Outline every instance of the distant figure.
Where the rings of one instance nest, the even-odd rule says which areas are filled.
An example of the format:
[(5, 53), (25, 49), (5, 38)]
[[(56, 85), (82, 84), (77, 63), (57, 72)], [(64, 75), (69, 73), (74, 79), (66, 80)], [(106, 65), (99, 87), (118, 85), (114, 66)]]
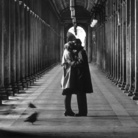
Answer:
[(39, 113), (35, 112), (28, 117), (26, 119), (24, 122), (29, 122), (33, 124), (37, 119), (38, 118), (38, 114)]

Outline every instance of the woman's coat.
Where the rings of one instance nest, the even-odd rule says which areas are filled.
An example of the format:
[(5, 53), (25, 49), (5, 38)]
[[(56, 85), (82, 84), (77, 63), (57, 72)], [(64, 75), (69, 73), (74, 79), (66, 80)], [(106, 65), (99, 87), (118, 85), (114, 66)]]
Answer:
[(74, 88), (75, 90), (76, 84), (76, 77), (75, 68), (72, 67), (72, 63), (73, 59), (71, 52), (69, 52), (66, 48), (63, 53), (62, 61), (61, 65), (63, 66), (63, 73), (61, 81), (61, 88), (64, 90), (70, 90), (70, 93), (73, 93)]

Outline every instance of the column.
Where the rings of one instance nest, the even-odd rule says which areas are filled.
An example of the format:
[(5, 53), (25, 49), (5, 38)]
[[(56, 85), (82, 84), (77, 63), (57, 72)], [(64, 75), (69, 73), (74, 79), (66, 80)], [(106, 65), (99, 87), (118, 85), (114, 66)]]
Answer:
[[(105, 54), (106, 68), (107, 77), (109, 77), (110, 73), (110, 66), (109, 61), (110, 63), (110, 57), (109, 59), (110, 55), (109, 53), (111, 52), (109, 52), (110, 50), (109, 51), (110, 47), (110, 43), (109, 45), (110, 38), (109, 40), (110, 32), (110, 23), (109, 18), (110, 14), (109, 16), (110, 9), (108, 8), (110, 7), (109, 3), (110, 5), (109, 1), (110, 0), (108, 0), (105, 6), (106, 10), (105, 8), (105, 46), (106, 44), (105, 51), (106, 53)], [(94, 37), (93, 36), (93, 41), (94, 41)], [(94, 46), (94, 42), (93, 43)]]
[(29, 53), (30, 57), (29, 61), (30, 59), (30, 82), (32, 86), (34, 82), (34, 75), (33, 77), (34, 73), (34, 17), (33, 17), (34, 15), (33, 11), (30, 11), (30, 15), (31, 13), (30, 18), (30, 27), (31, 25), (30, 30), (30, 55)]
[(117, 50), (117, 1), (115, 1), (114, 4), (114, 77), (113, 82), (116, 83), (117, 81), (117, 53), (118, 55)]
[(126, 14), (127, 18), (126, 16), (127, 20), (127, 27), (126, 40), (127, 44), (126, 42), (126, 86), (124, 92), (124, 93), (128, 93), (129, 87), (130, 89), (131, 77), (130, 78), (131, 75), (131, 65), (130, 67), (131, 63), (131, 42), (130, 44), (131, 38), (130, 40), (131, 36), (131, 19), (130, 21), (131, 17), (131, 9), (130, 11), (131, 4), (131, 0), (127, 0)]
[(122, 39), (123, 41), (122, 37), (123, 39), (122, 35), (123, 37), (122, 33), (123, 35), (122, 26), (123, 26), (122, 19), (122, 0), (120, 0), (119, 3), (119, 58), (120, 56), (119, 63), (119, 78), (118, 85), (116, 86), (121, 87), (122, 85), (122, 78), (123, 74), (122, 76), (123, 72), (122, 58)]
[(28, 49), (28, 76), (27, 81), (28, 79), (28, 85), (32, 85), (31, 81), (32, 69), (32, 61), (31, 57), (32, 57), (31, 51), (33, 50), (31, 50), (32, 44), (32, 35), (30, 34), (32, 34), (31, 30), (32, 30), (31, 20), (32, 16), (32, 13), (30, 12), (32, 12), (30, 8), (29, 10), (29, 6), (27, 12), (28, 10), (28, 46), (29, 44)]
[(16, 54), (17, 51), (16, 47), (17, 49), (16, 44), (17, 44), (16, 41), (16, 36), (17, 38), (16, 33), (16, 22), (17, 18), (16, 20), (15, 9), (16, 7), (15, 6), (17, 1), (15, 0), (10, 1), (11, 3), (10, 18), (11, 19), (10, 24), (10, 39), (11, 55), (11, 83), (13, 90), (14, 95), (16, 93), (18, 93), (18, 89), (16, 81), (17, 81), (16, 78), (16, 70), (17, 72), (16, 63), (16, 59), (17, 61)]
[(3, 40), (4, 52), (3, 50), (4, 54), (3, 52), (4, 56), (4, 85), (6, 89), (8, 95), (12, 95), (11, 94), (13, 95), (13, 93), (11, 85), (10, 86), (11, 80), (11, 62), (9, 61), (11, 61), (10, 57), (11, 59), (11, 54), (10, 39), (10, 28), (11, 30), (10, 25), (11, 19), (9, 15), (10, 13), (10, 1), (8, 0), (6, 1), (4, 1), (3, 4), (3, 23), (2, 21), (3, 25), (3, 38), (2, 42)]
[(25, 13), (25, 68), (26, 66), (25, 71), (25, 75), (26, 85), (25, 83), (26, 87), (30, 86), (29, 73), (29, 62), (30, 64), (29, 57), (29, 45), (30, 47), (29, 42), (30, 38), (30, 34), (29, 30), (30, 32), (29, 18), (30, 14), (29, 16), (30, 12), (28, 11), (30, 11), (29, 7), (25, 4), (24, 3)]
[(113, 24), (114, 20), (113, 13), (113, 0), (111, 3), (112, 7), (111, 14), (111, 42), (110, 40), (111, 46), (111, 64), (110, 62), (111, 66), (111, 74), (110, 79), (113, 79), (114, 67), (114, 52), (113, 39), (113, 32), (114, 32), (113, 28), (114, 30), (113, 26), (114, 28)]
[(111, 78), (112, 70), (112, 52), (111, 48), (112, 50), (111, 43), (111, 39), (112, 27), (111, 26), (112, 22), (111, 24), (112, 16), (111, 17), (112, 10), (111, 6), (112, 7), (111, 5), (111, 1), (107, 1), (109, 2), (109, 7), (108, 5), (109, 10), (108, 21), (109, 25), (109, 29), (107, 25), (108, 33), (108, 37), (107, 35), (108, 39), (108, 57), (106, 58), (109, 58), (108, 65), (109, 71), (108, 78), (110, 79)]
[(92, 42), (92, 40), (91, 42), (92, 38), (92, 30), (90, 26), (88, 26), (88, 62), (91, 62), (92, 58), (92, 47), (91, 49), (92, 45), (91, 46)]
[(131, 22), (130, 20), (131, 25), (130, 27), (130, 31), (131, 35), (130, 33), (131, 36), (130, 41), (131, 39), (130, 44), (130, 50), (131, 54), (130, 59), (130, 74), (131, 72), (130, 77), (130, 87), (128, 91), (128, 93), (129, 91), (128, 96), (132, 96), (134, 91), (135, 85), (135, 1), (131, 1), (131, 6), (130, 4), (131, 8), (130, 18)]
[(124, 90), (126, 83), (126, 50), (125, 52), (126, 48), (126, 18), (125, 14), (126, 16), (125, 10), (126, 6), (126, 2), (127, 1), (123, 0), (122, 7), (122, 81), (121, 90)]
[(33, 51), (32, 49), (33, 54), (32, 52), (33, 66), (33, 71), (32, 78), (33, 82), (34, 82), (36, 78), (35, 73), (36, 75), (36, 55), (37, 57), (36, 52), (36, 25), (35, 14), (33, 11), (33, 17), (32, 15), (33, 23), (33, 31), (32, 29), (33, 33), (32, 31), (33, 35), (32, 33), (33, 37), (33, 43), (32, 47)]
[(135, 86), (133, 100), (138, 100), (138, 0), (135, 0)]
[(109, 40), (108, 38), (109, 42), (109, 63), (108, 61), (109, 67), (109, 77), (108, 75), (109, 79), (112, 77), (112, 43), (111, 45), (112, 41), (112, 1), (109, 1), (109, 10), (110, 8), (109, 13)]
[(19, 0), (16, 1), (15, 10), (15, 20), (16, 18), (15, 23), (15, 25), (16, 29), (15, 27), (16, 33), (16, 71), (17, 69), (16, 74), (16, 80), (17, 86), (19, 91), (23, 90), (23, 87), (21, 81), (21, 37), (20, 39), (21, 31), (21, 26), (20, 21), (21, 23), (20, 19), (21, 21), (20, 16), (21, 16), (20, 9), (20, 5)]
[(1, 0), (0, 3), (0, 106), (2, 103), (2, 99), (5, 99), (5, 96), (7, 100), (7, 96), (4, 85), (4, 49), (3, 40), (2, 42), (3, 38), (3, 27), (2, 29), (3, 25), (3, 22), (2, 24), (3, 20), (3, 12), (2, 14), (3, 10), (3, 1)]
[(41, 33), (41, 25), (40, 18), (38, 15), (37, 19), (38, 21), (36, 22), (38, 22), (37, 26), (38, 30), (38, 70), (39, 74), (38, 77), (42, 76), (41, 75), (41, 52), (40, 54), (41, 48), (41, 44), (42, 46), (41, 41), (41, 36), (42, 38)]
[(35, 30), (34, 35), (34, 63), (35, 67), (33, 68), (35, 68), (34, 77), (36, 81), (38, 70), (38, 36), (37, 23), (37, 17), (35, 13), (34, 15), (34, 24), (35, 22), (34, 27), (34, 32)]
[(26, 88), (27, 86), (25, 76), (26, 69), (25, 58), (25, 14), (24, 9), (25, 11), (24, 4), (21, 0), (19, 3), (20, 5), (20, 51), (21, 57), (20, 64), (21, 68), (20, 73), (21, 77), (20, 78), (23, 88)]
[(121, 1), (117, 0), (116, 9), (116, 51), (117, 55), (116, 53), (117, 58), (116, 56), (117, 63), (117, 67), (115, 68), (117, 68), (116, 73), (116, 84), (117, 86), (119, 81), (119, 77), (120, 73), (119, 75), (120, 61), (119, 63), (120, 59), (120, 53), (119, 48), (120, 46), (119, 41), (120, 37), (119, 39), (120, 35), (119, 36), (120, 31), (119, 33), (120, 22), (119, 11), (119, 7), (120, 3), (119, 2)]

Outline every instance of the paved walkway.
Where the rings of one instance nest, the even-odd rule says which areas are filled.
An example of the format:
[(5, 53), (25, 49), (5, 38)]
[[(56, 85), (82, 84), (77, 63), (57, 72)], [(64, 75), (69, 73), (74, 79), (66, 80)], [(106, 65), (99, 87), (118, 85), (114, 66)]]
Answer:
[[(31, 138), (29, 137), (37, 138), (41, 137), (56, 138), (54, 137), (61, 138), (116, 138), (138, 138), (138, 107), (137, 102), (132, 100), (119, 89), (109, 80), (105, 76), (102, 72), (99, 71), (94, 65), (90, 64), (90, 67), (94, 92), (93, 94), (87, 94), (88, 104), (88, 117), (64, 117), (64, 98), (61, 94), (60, 82), (62, 73), (63, 72), (59, 64), (44, 74), (40, 79), (35, 82), (34, 86), (32, 86), (20, 94), (18, 94), (6, 101), (3, 101), (3, 104), (0, 108), (0, 138), (17, 138)], [(24, 121), (28, 116), (34, 112), (35, 111), (39, 112), (38, 120), (33, 124)], [(72, 101), (72, 105), (73, 111), (77, 113), (78, 109), (75, 95), (73, 95)], [(30, 102), (34, 103), (38, 108), (28, 108), (28, 103)]]

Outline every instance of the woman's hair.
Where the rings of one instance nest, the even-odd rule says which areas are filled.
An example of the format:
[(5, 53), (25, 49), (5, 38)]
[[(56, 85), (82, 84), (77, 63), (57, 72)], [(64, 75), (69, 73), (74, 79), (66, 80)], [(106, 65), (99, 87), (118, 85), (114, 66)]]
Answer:
[(64, 46), (65, 49), (69, 50), (73, 50), (74, 44), (72, 41), (68, 41), (70, 42), (67, 42)]

